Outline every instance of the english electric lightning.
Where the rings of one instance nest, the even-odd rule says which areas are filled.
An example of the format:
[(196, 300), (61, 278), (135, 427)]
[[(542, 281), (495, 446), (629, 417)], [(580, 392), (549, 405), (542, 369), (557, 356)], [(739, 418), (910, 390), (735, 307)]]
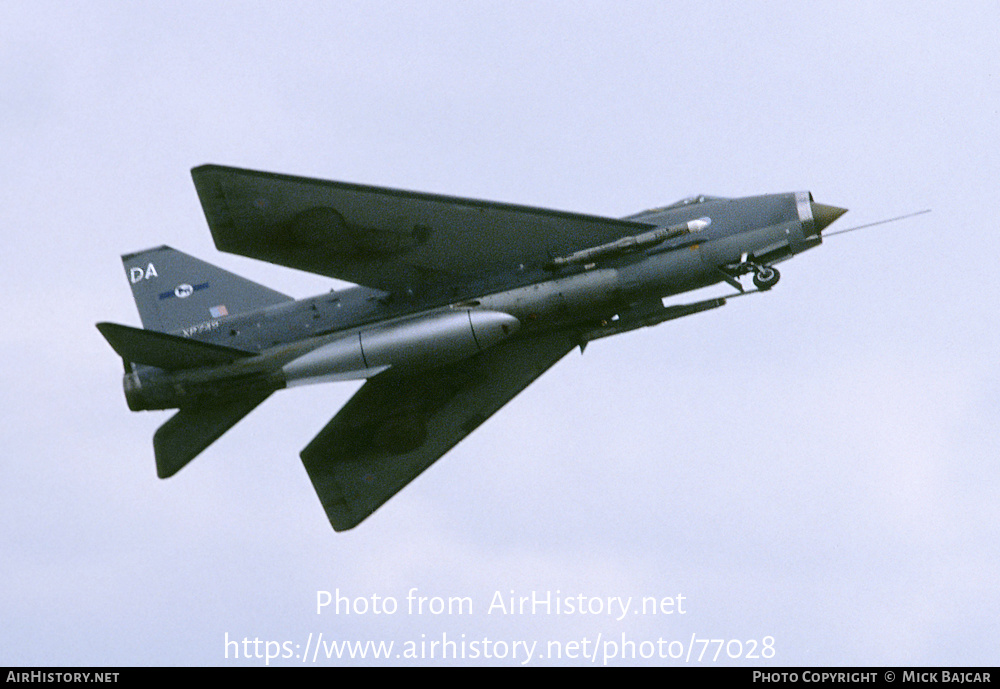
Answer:
[[(173, 475), (275, 391), (299, 385), (363, 379), (367, 381), (300, 454), (332, 526), (339, 531), (353, 528), (575, 347), (583, 350), (591, 341), (724, 306), (726, 296), (664, 306), (663, 298), (724, 282), (742, 294), (769, 290), (780, 280), (775, 264), (821, 244), (823, 231), (846, 210), (816, 202), (808, 191), (738, 198), (696, 197), (620, 219), (207, 165), (191, 171), (217, 249), (354, 283), (353, 287), (297, 300), (163, 245), (122, 258), (144, 328), (107, 323), (96, 326), (124, 361), (124, 391), (130, 410), (179, 410), (153, 435), (157, 472), (163, 478)], [(752, 274), (752, 290), (740, 279)]]

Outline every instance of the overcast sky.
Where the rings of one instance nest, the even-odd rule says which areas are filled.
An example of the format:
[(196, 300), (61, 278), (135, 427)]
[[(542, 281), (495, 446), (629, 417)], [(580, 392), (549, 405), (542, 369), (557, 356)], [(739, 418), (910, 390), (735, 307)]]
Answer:
[[(365, 664), (520, 663), (536, 641), (529, 664), (591, 664), (591, 659), (549, 656), (551, 644), (603, 657), (624, 640), (641, 656), (656, 644), (714, 638), (700, 664), (994, 665), (1000, 651), (1000, 475), (997, 275), (1000, 160), (1000, 10), (995, 2), (411, 2), (8, 2), (0, 8), (0, 285), (4, 292), (0, 566), (0, 665), (264, 665), (265, 640), (290, 656), (270, 663), (297, 664), (319, 641), (393, 641), (392, 657)], [(359, 386), (337, 383), (278, 393), (174, 478), (156, 479), (151, 439), (168, 412), (129, 413), (121, 390), (121, 362), (93, 326), (103, 320), (140, 325), (119, 255), (165, 243), (298, 298), (329, 290), (331, 281), (215, 251), (188, 171), (206, 162), (619, 217), (697, 193), (731, 196), (810, 189), (818, 201), (851, 209), (837, 224), (846, 227), (927, 208), (934, 213), (833, 239), (781, 266), (782, 280), (772, 293), (576, 350), (359, 527), (341, 535), (331, 530), (297, 454)], [(534, 593), (603, 606), (602, 614), (500, 614), (495, 598)], [(358, 605), (393, 598), (395, 613), (316, 611), (317, 591), (338, 591)], [(406, 596), (468, 599), (467, 614), (411, 614)], [(466, 658), (431, 658), (431, 641), (464, 641)], [(674, 598), (673, 615), (636, 611), (642, 597)], [(613, 657), (609, 664), (684, 664), (686, 659)], [(628, 615), (606, 613), (616, 597), (634, 599)]]

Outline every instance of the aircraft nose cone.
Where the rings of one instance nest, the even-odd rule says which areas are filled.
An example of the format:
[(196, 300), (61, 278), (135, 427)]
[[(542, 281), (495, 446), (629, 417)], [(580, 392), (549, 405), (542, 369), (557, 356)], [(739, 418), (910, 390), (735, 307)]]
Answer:
[(837, 207), (813, 202), (810, 202), (814, 222), (815, 232), (820, 232), (848, 211), (846, 209)]

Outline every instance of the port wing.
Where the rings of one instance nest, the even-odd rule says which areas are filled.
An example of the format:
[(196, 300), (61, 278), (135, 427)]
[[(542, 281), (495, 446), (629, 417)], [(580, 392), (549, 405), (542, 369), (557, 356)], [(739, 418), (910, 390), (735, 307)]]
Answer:
[(221, 250), (388, 291), (415, 290), (426, 284), (455, 284), (496, 271), (544, 266), (554, 257), (612, 241), (653, 227), (645, 223), (514, 205), (261, 172), (205, 164), (191, 172), (217, 248)]
[(565, 332), (505, 342), (472, 358), (420, 374), (403, 376), (391, 370), (368, 381), (308, 446), (300, 454), (334, 530), (341, 531), (353, 528), (576, 346), (576, 337)]

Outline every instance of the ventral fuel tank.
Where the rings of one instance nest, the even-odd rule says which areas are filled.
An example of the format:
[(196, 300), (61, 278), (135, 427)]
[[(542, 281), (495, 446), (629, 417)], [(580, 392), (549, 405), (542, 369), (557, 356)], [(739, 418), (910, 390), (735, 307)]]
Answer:
[(508, 338), (520, 329), (520, 321), (512, 315), (498, 311), (469, 309), (451, 309), (372, 327), (332, 340), (289, 362), (282, 369), (288, 387), (322, 382), (369, 378), (391, 367), (409, 370), (419, 370), (453, 362), (472, 356)]

